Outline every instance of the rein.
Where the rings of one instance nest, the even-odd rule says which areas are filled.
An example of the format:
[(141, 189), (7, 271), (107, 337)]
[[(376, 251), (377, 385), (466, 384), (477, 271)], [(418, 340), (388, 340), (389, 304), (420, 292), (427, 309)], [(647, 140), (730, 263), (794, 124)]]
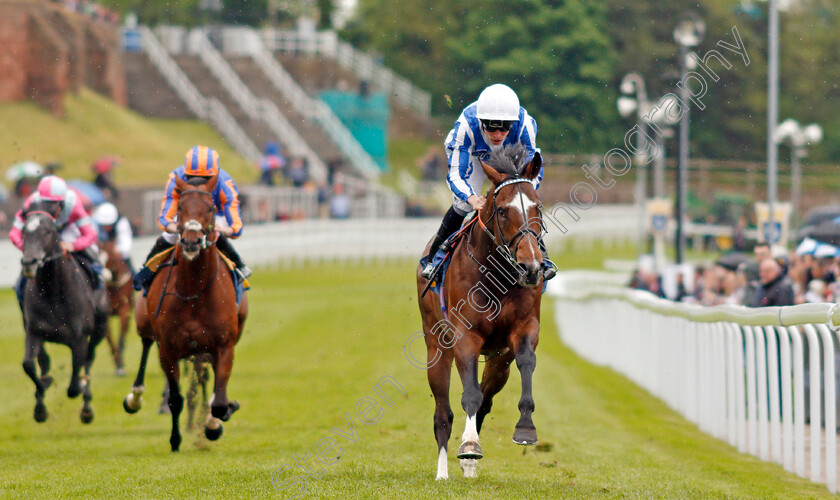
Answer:
[[(182, 295), (175, 290), (172, 292), (166, 292), (171, 276), (172, 270), (180, 263), (173, 253), (172, 259), (168, 262), (163, 264), (169, 267), (166, 280), (163, 287), (164, 293), (162, 293), (157, 307), (155, 313), (155, 317), (158, 317), (160, 311), (165, 297), (168, 295), (174, 296), (180, 300), (187, 302), (198, 299), (202, 295), (212, 286), (219, 274), (219, 265), (217, 265), (216, 271), (213, 277), (208, 282), (205, 287), (195, 294), (191, 295)], [(177, 282), (175, 286), (177, 287)]]

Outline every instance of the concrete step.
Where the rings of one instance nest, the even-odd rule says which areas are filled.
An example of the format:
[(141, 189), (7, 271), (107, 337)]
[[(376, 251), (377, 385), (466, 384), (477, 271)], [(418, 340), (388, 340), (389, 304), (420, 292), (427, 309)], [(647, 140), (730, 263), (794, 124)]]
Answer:
[(174, 119), (195, 119), (195, 116), (170, 86), (145, 53), (129, 52), (122, 52), (122, 60), (126, 73), (126, 80), (129, 108), (147, 117)]

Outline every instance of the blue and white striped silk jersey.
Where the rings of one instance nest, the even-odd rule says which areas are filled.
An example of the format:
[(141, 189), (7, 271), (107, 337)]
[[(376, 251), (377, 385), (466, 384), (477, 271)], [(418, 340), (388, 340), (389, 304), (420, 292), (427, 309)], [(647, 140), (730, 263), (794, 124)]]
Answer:
[[(243, 223), (240, 212), (240, 205), (238, 197), (238, 190), (231, 176), (219, 167), (218, 182), (212, 194), (217, 211), (216, 215), (224, 217), (233, 232), (231, 238), (236, 238), (240, 236), (243, 229)], [(170, 173), (161, 207), (161, 211), (158, 221), (159, 226), (164, 230), (169, 223), (175, 223), (177, 212), (179, 195), (175, 190), (176, 184), (175, 179), (176, 175), (183, 180), (188, 180), (185, 171), (185, 166), (182, 165)]]
[[(472, 194), (481, 195), (481, 188), (486, 176), (478, 160), (486, 160), (489, 155), (491, 148), (483, 135), (480, 122), (476, 115), (476, 102), (465, 108), (455, 123), (454, 127), (449, 133), (444, 143), (448, 159), (449, 171), (447, 178), (448, 184), (455, 196), (465, 202)], [(535, 120), (528, 114), (524, 107), (520, 107), (519, 120), (513, 123), (509, 133), (503, 143), (505, 147), (520, 143), (525, 147), (528, 153), (526, 161), (530, 162), (534, 155), (539, 150), (536, 146), (537, 125)], [(543, 175), (542, 167), (534, 185), (538, 188)]]

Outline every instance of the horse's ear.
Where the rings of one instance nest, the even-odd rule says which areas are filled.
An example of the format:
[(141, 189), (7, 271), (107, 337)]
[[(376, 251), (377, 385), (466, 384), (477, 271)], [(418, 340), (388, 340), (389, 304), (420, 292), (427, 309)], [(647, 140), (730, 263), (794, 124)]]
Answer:
[(176, 175), (174, 177), (176, 185), (176, 191), (181, 192), (186, 190), (190, 187), (188, 183)]
[(505, 176), (492, 167), (480, 160), (479, 160), (485, 173), (490, 181), (495, 185), (497, 185), (504, 181)]
[(212, 193), (215, 189), (219, 179), (218, 174), (215, 175), (209, 178), (205, 185), (210, 192)]
[(543, 164), (540, 152), (538, 150), (529, 164), (524, 171), (523, 176), (528, 179), (536, 179), (540, 172)]

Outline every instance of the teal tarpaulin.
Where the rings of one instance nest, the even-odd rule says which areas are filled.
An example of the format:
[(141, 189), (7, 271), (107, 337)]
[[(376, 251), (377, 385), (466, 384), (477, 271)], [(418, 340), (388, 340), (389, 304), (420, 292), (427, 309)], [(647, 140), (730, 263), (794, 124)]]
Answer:
[(353, 93), (337, 91), (328, 91), (321, 94), (320, 98), (327, 104), (348, 129), (354, 137), (379, 166), (380, 170), (384, 171), (388, 169), (387, 156), (387, 124), (390, 113), (388, 102), (384, 93), (374, 93), (363, 96), (358, 93)]

